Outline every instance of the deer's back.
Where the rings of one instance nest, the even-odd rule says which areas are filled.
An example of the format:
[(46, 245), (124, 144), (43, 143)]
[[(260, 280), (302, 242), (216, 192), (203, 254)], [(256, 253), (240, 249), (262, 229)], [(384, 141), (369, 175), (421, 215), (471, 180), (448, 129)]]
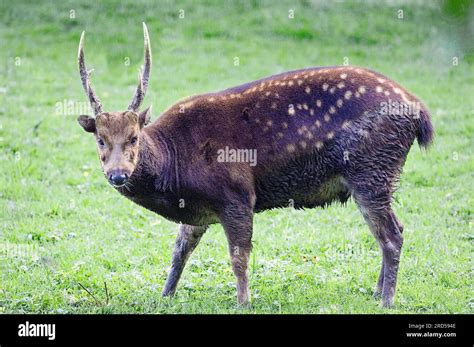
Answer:
[[(383, 146), (389, 138), (399, 141), (393, 145), (405, 148), (401, 155), (405, 155), (417, 134), (413, 119), (408, 115), (382, 114), (383, 103), (415, 103), (419, 100), (395, 82), (382, 75), (366, 69), (351, 67), (331, 67), (299, 70), (273, 76), (219, 92), (191, 97), (173, 106), (156, 123), (163, 129), (169, 129), (169, 134), (179, 145), (183, 165), (188, 167), (188, 174), (195, 175), (197, 171), (209, 180), (226, 180), (252, 186), (257, 196), (256, 211), (287, 205), (293, 201), (296, 207), (309, 207), (327, 204), (334, 200), (345, 201), (350, 195), (343, 179), (350, 167), (357, 166), (357, 157), (367, 146), (376, 145)], [(226, 149), (256, 151), (256, 162), (254, 166), (247, 162), (218, 161), (219, 153)]]

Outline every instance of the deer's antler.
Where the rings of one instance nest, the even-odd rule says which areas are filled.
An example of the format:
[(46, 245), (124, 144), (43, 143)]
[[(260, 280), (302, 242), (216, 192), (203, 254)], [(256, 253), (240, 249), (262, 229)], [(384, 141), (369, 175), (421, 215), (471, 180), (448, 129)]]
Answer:
[(139, 82), (134, 96), (131, 102), (127, 109), (134, 111), (138, 111), (143, 100), (145, 96), (148, 85), (148, 83), (151, 67), (152, 59), (150, 42), (147, 27), (145, 23), (143, 23), (144, 39), (144, 65), (141, 69), (139, 76)]
[(81, 35), (78, 52), (78, 60), (79, 70), (83, 87), (88, 97), (92, 107), (96, 116), (102, 112), (102, 105), (99, 99), (92, 88), (90, 81), (90, 75), (93, 70), (87, 71), (85, 64), (84, 51), (84, 40), (85, 32), (83, 31)]

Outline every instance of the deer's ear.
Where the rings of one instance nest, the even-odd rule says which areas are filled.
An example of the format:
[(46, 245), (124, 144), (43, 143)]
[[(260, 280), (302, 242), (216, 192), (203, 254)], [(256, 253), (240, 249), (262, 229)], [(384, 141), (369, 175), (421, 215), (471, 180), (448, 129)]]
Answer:
[(150, 106), (143, 111), (139, 113), (139, 122), (140, 128), (141, 128), (147, 125), (150, 121), (152, 107)]
[(86, 132), (94, 133), (96, 131), (96, 127), (95, 120), (94, 118), (87, 115), (82, 115), (77, 118), (78, 122), (83, 128)]

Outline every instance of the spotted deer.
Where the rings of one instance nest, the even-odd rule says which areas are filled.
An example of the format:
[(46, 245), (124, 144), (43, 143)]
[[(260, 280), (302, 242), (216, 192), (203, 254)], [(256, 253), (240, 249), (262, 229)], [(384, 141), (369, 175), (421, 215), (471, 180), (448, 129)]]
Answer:
[[(237, 285), (237, 300), (239, 304), (249, 303), (248, 263), (252, 245), (253, 221), (254, 214), (271, 209), (291, 206), (297, 209), (323, 207), (335, 202), (345, 202), (352, 196), (379, 245), (382, 253), (382, 266), (374, 294), (381, 297), (383, 306), (392, 306), (403, 239), (403, 227), (392, 209), (391, 200), (409, 150), (416, 138), (420, 146), (427, 147), (433, 139), (433, 129), (427, 109), (419, 99), (391, 79), (369, 69), (351, 66), (315, 67), (282, 73), (218, 92), (188, 97), (163, 112), (153, 123), (149, 124), (151, 108), (138, 111), (147, 90), (152, 60), (150, 43), (147, 28), (143, 23), (145, 48), (144, 64), (135, 94), (127, 110), (120, 112), (105, 112), (90, 82), (90, 72), (86, 70), (84, 58), (84, 31), (81, 36), (78, 55), (79, 69), (83, 86), (96, 117), (82, 115), (77, 120), (84, 129), (94, 135), (102, 169), (107, 179), (118, 192), (139, 205), (180, 224), (172, 258), (172, 264), (163, 291), (163, 296), (173, 295), (186, 262), (210, 224), (221, 223), (228, 241), (231, 262)], [(252, 151), (257, 159), (253, 165), (244, 157), (223, 159), (219, 157), (223, 149)]]

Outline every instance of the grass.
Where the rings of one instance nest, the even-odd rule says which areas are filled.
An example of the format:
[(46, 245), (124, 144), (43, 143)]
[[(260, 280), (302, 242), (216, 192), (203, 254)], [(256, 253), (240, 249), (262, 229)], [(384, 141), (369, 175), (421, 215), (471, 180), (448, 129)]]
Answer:
[[(474, 58), (466, 53), (449, 18), (443, 15), (439, 1), (421, 5), (417, 2), (293, 2), (249, 1), (196, 3), (189, 1), (155, 3), (142, 1), (41, 1), (18, 0), (0, 3), (0, 246), (0, 312), (9, 313), (449, 313), (473, 313), (473, 176)], [(89, 66), (95, 67), (94, 86), (107, 110), (123, 110), (131, 99), (142, 54), (141, 21), (148, 23), (154, 56), (150, 88), (144, 105), (153, 104), (156, 118), (160, 111), (184, 96), (222, 89), (275, 73), (308, 66), (343, 64), (347, 57), (350, 64), (370, 67), (395, 79), (421, 98), (430, 107), (438, 137), (427, 154), (414, 145), (407, 161), (400, 188), (395, 197), (394, 208), (406, 228), (395, 308), (386, 311), (370, 296), (382, 261), (376, 244), (354, 203), (307, 211), (275, 210), (256, 216), (250, 273), (253, 307), (245, 310), (236, 308), (234, 279), (229, 262), (226, 242), (221, 226), (212, 226), (188, 263), (174, 299), (162, 299), (160, 293), (166, 277), (177, 226), (119, 196), (102, 177), (92, 136), (85, 134), (76, 121), (78, 110), (60, 110), (58, 104), (84, 105), (85, 100), (76, 66), (77, 47), (81, 30), (86, 30), (86, 55)], [(288, 10), (294, 10), (295, 19), (288, 19)], [(104, 281), (108, 286), (109, 299), (107, 304)], [(403, 9), (403, 19), (398, 19), (398, 10)], [(184, 19), (179, 19), (180, 9), (184, 9)], [(80, 286), (87, 287), (97, 301)], [(453, 57), (458, 57), (458, 64), (453, 66)]]

